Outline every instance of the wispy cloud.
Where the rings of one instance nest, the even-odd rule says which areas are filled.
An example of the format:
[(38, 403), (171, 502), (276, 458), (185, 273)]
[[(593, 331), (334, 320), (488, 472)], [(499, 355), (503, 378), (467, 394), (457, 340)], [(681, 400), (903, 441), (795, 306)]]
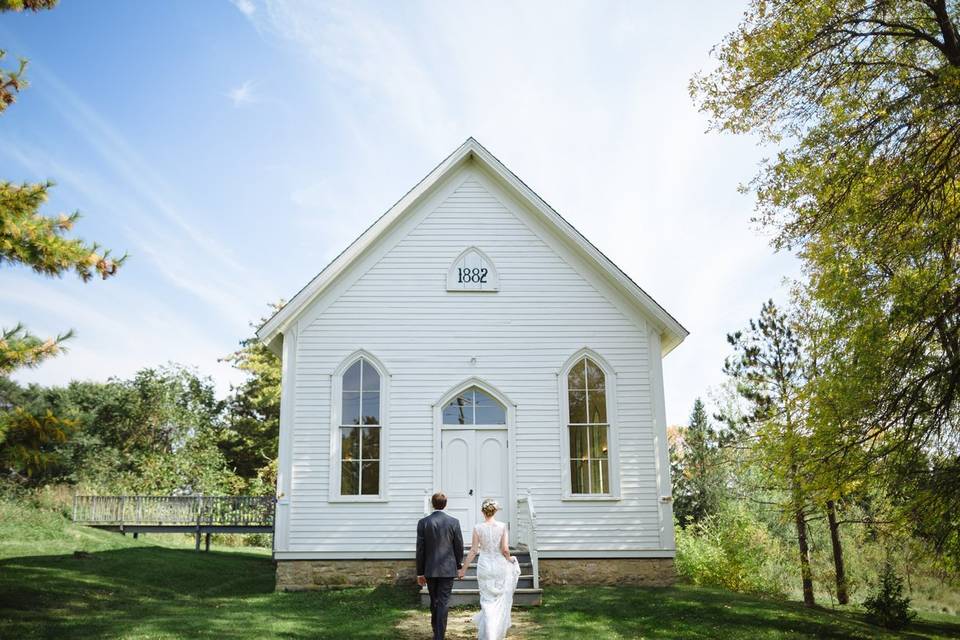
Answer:
[(255, 84), (252, 80), (247, 80), (240, 85), (229, 90), (226, 95), (232, 102), (234, 107), (240, 107), (244, 105), (253, 103), (257, 101), (257, 97), (255, 93)]
[[(219, 318), (219, 325), (229, 335), (241, 336), (247, 329), (247, 322), (260, 311), (258, 304), (273, 297), (257, 270), (237, 258), (233, 251), (217, 239), (215, 233), (199, 222), (205, 217), (178, 193), (140, 153), (136, 151), (117, 128), (109, 124), (89, 105), (51, 71), (38, 64), (33, 69), (35, 81), (45, 88), (45, 95), (60, 113), (65, 123), (78, 134), (86, 146), (102, 163), (98, 171), (71, 166), (60, 160), (58, 153), (39, 144), (25, 144), (15, 138), (5, 141), (0, 156), (7, 156), (36, 176), (54, 176), (60, 183), (80, 194), (101, 212), (115, 219), (119, 228), (124, 229), (129, 243), (115, 249), (129, 250), (135, 258), (127, 267), (150, 272), (193, 299), (190, 309), (173, 309), (160, 302), (151, 305), (155, 312), (162, 307), (164, 317), (177, 318), (175, 323), (184, 326), (193, 324), (188, 314), (202, 308), (203, 318)], [(29, 287), (36, 296), (55, 283), (39, 279)], [(135, 305), (124, 304), (131, 314), (125, 319), (132, 324), (140, 324)], [(159, 352), (173, 345), (153, 342), (153, 348)]]
[(230, 0), (233, 5), (242, 13), (248, 17), (253, 15), (256, 10), (256, 6), (252, 0)]

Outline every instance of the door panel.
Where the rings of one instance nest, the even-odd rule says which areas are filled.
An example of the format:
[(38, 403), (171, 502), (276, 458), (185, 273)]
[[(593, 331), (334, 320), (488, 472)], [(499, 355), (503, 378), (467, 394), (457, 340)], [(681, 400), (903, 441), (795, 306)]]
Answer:
[(492, 498), (498, 501), (502, 508), (497, 517), (500, 521), (510, 522), (508, 454), (507, 445), (507, 432), (503, 430), (478, 430), (476, 436), (478, 455), (476, 466), (478, 470), (477, 489), (477, 514), (481, 517), (480, 507), (484, 499)]
[[(442, 435), (442, 489), (447, 495), (448, 500), (447, 513), (459, 520), (465, 536), (469, 535), (476, 520), (476, 506), (474, 486), (475, 478), (475, 435), (473, 430), (443, 430)], [(465, 545), (469, 539), (465, 537)]]

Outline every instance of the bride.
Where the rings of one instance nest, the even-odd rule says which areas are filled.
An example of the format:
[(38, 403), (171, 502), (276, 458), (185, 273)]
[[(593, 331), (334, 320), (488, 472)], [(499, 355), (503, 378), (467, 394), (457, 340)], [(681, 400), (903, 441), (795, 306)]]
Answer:
[(485, 517), (483, 522), (477, 524), (473, 530), (471, 547), (458, 576), (461, 580), (479, 550), (477, 570), (478, 589), (480, 593), (481, 611), (473, 618), (478, 627), (478, 640), (502, 640), (511, 626), (511, 611), (514, 592), (517, 586), (520, 570), (516, 557), (509, 555), (509, 542), (506, 524), (495, 520), (495, 514), (501, 507), (496, 501), (488, 498), (483, 501), (481, 510)]

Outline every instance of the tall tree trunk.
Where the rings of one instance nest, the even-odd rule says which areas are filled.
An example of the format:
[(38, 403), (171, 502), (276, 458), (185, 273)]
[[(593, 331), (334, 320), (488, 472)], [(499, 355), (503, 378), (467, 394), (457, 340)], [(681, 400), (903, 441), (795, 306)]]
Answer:
[(807, 528), (804, 511), (802, 507), (798, 507), (795, 512), (798, 545), (800, 556), (802, 583), (804, 601), (805, 605), (811, 607), (815, 605), (813, 586), (812, 574), (807, 536)]
[(842, 547), (840, 538), (839, 525), (837, 521), (836, 506), (833, 500), (828, 500), (826, 504), (835, 569), (836, 589), (838, 601), (841, 605), (845, 605), (849, 603)]

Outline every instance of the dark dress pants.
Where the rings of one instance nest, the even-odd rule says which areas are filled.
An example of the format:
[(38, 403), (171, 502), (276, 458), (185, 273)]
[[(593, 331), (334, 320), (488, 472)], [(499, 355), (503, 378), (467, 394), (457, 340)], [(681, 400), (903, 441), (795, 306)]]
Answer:
[(431, 605), (431, 622), (434, 640), (444, 640), (448, 617), (449, 602), (455, 578), (427, 577), (427, 584)]

